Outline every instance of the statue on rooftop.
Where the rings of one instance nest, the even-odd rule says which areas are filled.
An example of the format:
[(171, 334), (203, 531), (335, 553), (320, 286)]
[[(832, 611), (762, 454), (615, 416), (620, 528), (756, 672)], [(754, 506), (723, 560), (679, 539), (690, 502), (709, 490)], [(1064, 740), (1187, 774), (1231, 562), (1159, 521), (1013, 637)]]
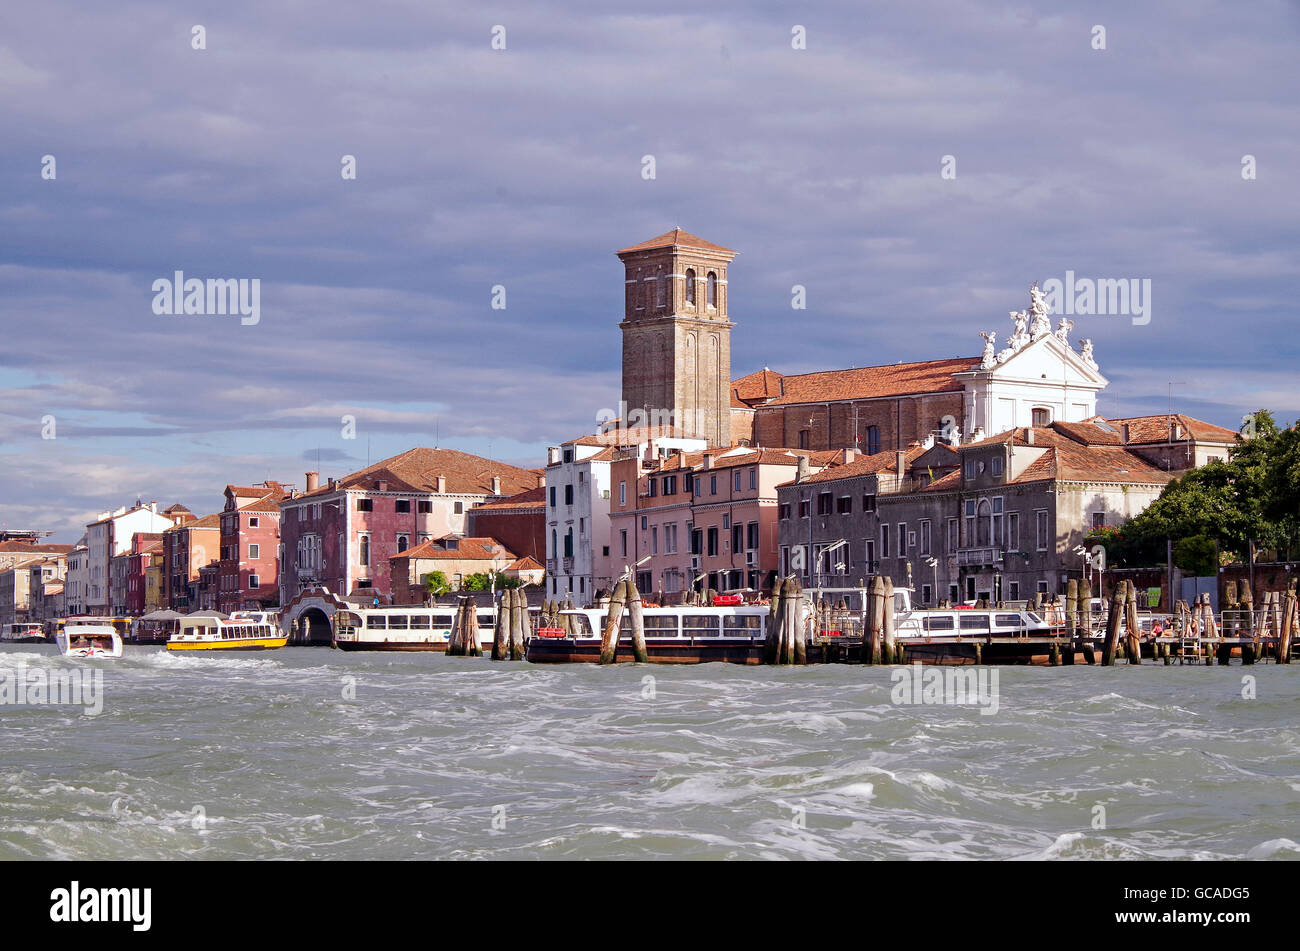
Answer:
[(1074, 326), (1074, 322), (1065, 317), (1061, 317), (1055, 335), (1057, 339), (1068, 346), (1069, 342), (1069, 334)]
[(985, 343), (980, 366), (981, 369), (991, 369), (996, 363), (995, 344), (996, 332), (980, 332), (980, 336), (985, 340)]
[(1087, 365), (1094, 369), (1098, 369), (1098, 365), (1093, 355), (1093, 345), (1091, 339), (1083, 339), (1080, 341), (1081, 347), (1081, 357)]
[(1029, 317), (1025, 310), (1008, 312), (1015, 325), (1015, 329), (1008, 341), (1008, 345), (1013, 351), (1019, 349), (1031, 341), (1027, 329)]
[(1030, 290), (1031, 298), (1030, 312), (1032, 316), (1032, 324), (1030, 329), (1031, 339), (1036, 341), (1051, 332), (1050, 311), (1044, 294), (1038, 287), (1037, 280), (1032, 285)]

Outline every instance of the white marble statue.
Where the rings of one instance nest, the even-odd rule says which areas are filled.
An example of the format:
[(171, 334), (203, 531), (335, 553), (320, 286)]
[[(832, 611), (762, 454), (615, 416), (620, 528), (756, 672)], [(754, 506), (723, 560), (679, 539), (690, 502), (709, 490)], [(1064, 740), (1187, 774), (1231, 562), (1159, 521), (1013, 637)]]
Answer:
[(996, 332), (980, 332), (980, 336), (985, 340), (985, 343), (980, 366), (983, 369), (991, 369), (996, 363), (995, 344)]
[(1093, 345), (1091, 339), (1083, 339), (1080, 341), (1081, 347), (1081, 357), (1085, 363), (1093, 369), (1097, 369), (1098, 365), (1093, 355)]
[(1027, 331), (1029, 316), (1025, 310), (1009, 312), (1011, 320), (1015, 323), (1015, 329), (1008, 341), (1008, 347), (1014, 351), (1019, 349), (1030, 342), (1030, 337)]
[(1069, 334), (1074, 326), (1074, 322), (1065, 317), (1061, 317), (1055, 335), (1062, 343), (1069, 344)]

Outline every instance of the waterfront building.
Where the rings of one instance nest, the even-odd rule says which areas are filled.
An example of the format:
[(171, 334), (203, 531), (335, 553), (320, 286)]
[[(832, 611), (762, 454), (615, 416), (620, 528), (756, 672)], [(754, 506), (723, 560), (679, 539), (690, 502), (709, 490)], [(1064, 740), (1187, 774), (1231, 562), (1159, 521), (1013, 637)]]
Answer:
[[(163, 532), (164, 578), (164, 596), (166, 608), (181, 613), (189, 613), (200, 608), (197, 588), (201, 569), (217, 562), (220, 546), (220, 515), (210, 514), (200, 518), (187, 520)], [(205, 609), (217, 609), (214, 601), (209, 605), (204, 605)]]
[(227, 485), (224, 492), (226, 500), (220, 519), (220, 567), (218, 585), (218, 610), (224, 613), (240, 610), (261, 610), (279, 606), (280, 502), (290, 494), (290, 487), (269, 480), (252, 487)]
[[(133, 506), (101, 513), (96, 520), (87, 525), (86, 539), (87, 551), (86, 561), (87, 571), (84, 609), (87, 614), (104, 616), (110, 614), (114, 607), (123, 607), (113, 603), (111, 558), (128, 552), (135, 532), (160, 533), (175, 526), (172, 518), (159, 512), (156, 502), (144, 503), (138, 500)], [(124, 582), (118, 593), (125, 599)], [(124, 579), (124, 572), (119, 571), (120, 580)]]

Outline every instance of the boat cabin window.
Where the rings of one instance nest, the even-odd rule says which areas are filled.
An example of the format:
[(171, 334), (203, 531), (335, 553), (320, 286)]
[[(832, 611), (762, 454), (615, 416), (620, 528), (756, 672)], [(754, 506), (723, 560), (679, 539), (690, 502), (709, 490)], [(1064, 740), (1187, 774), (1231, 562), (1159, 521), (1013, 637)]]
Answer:
[(999, 614), (995, 616), (995, 624), (999, 627), (1019, 627), (1024, 626), (1020, 614)]
[(390, 615), (388, 618), (388, 628), (391, 630), (404, 630), (408, 629), (408, 617), (405, 615)]
[[(644, 632), (647, 637), (675, 637), (678, 633), (677, 617), (673, 615), (656, 615), (643, 615), (644, 625)], [(632, 629), (630, 613), (625, 611), (622, 616), (620, 626), (620, 633), (630, 635)]]
[(382, 615), (368, 615), (366, 618), (366, 624), (369, 629), (386, 629), (387, 625), (387, 618)]
[(410, 616), (410, 629), (430, 629), (431, 623), (431, 617), (426, 614), (421, 615), (414, 615)]
[(715, 615), (683, 615), (682, 619), (683, 635), (688, 637), (705, 636), (720, 636), (720, 618)]
[(575, 637), (589, 637), (593, 636), (590, 622), (588, 616), (584, 614), (573, 614), (568, 616)]
[(1033, 612), (1026, 612), (1025, 616), (1029, 619), (1031, 623), (1038, 624), (1044, 623), (1041, 617), (1037, 614)]
[(954, 618), (950, 615), (943, 615), (941, 616), (932, 616), (924, 618), (924, 629), (927, 631), (951, 631), (955, 629)]
[(974, 614), (963, 614), (960, 621), (960, 628), (964, 631), (974, 630), (981, 631), (989, 631), (989, 620), (987, 615), (980, 613)]
[(756, 615), (732, 615), (723, 617), (724, 636), (753, 636), (763, 629), (763, 617)]
[(432, 623), (435, 628), (444, 629), (449, 629), (452, 625), (454, 617), (450, 614), (437, 614), (432, 616)]

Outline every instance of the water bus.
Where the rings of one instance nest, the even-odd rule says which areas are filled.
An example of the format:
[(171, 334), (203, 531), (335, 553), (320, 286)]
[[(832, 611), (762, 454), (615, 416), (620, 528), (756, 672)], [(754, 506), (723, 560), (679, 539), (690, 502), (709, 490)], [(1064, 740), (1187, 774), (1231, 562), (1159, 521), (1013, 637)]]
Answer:
[(62, 656), (74, 658), (120, 658), (123, 652), (123, 638), (118, 629), (106, 618), (82, 616), (64, 619), (63, 626), (56, 634), (56, 644)]
[[(457, 608), (452, 605), (406, 605), (382, 607), (342, 609), (335, 611), (332, 621), (332, 647), (346, 651), (368, 651), (445, 652)], [(477, 607), (480, 647), (485, 653), (490, 652), (493, 642), (496, 611), (492, 605)]]
[(193, 614), (180, 619), (178, 632), (167, 640), (166, 649), (170, 651), (245, 651), (279, 649), (286, 645), (288, 636), (280, 632), (271, 612), (233, 612), (228, 618), (213, 612)]
[(0, 633), (0, 642), (13, 643), (30, 643), (43, 642), (47, 640), (43, 625), (39, 623), (16, 622), (8, 624)]
[[(762, 663), (769, 610), (768, 604), (741, 604), (710, 606), (644, 607), (643, 612), (647, 654), (651, 662), (680, 664), (714, 662), (757, 664)], [(536, 663), (599, 662), (603, 629), (608, 615), (604, 607), (564, 611), (570, 629), (542, 627), (528, 640), (526, 660)], [(621, 621), (617, 661), (630, 662), (634, 659), (631, 642), (631, 618), (625, 611)]]

